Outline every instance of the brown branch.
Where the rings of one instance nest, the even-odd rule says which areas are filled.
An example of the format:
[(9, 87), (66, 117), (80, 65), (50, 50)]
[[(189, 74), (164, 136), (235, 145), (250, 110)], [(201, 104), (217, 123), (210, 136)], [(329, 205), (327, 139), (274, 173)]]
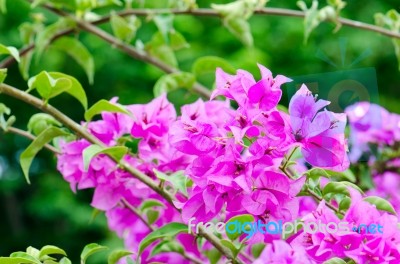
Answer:
[[(5, 133), (12, 133), (26, 138), (32, 140), (32, 141), (36, 139), (36, 136), (35, 136), (28, 132), (14, 127), (8, 127), (6, 131), (5, 129)], [(49, 150), (55, 154), (59, 154), (60, 153), (59, 150), (52, 146), (48, 144), (45, 144), (44, 147)]]

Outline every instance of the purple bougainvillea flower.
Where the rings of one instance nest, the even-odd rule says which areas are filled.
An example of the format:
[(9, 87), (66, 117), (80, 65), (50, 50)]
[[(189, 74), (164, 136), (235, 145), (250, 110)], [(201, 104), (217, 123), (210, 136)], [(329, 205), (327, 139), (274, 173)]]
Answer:
[(289, 105), (289, 112), (291, 120), (291, 124), (293, 141), (300, 144), (302, 153), (306, 161), (312, 165), (324, 168), (328, 168), (338, 170), (344, 170), (348, 168), (349, 164), (348, 158), (346, 153), (347, 149), (344, 132), (344, 128), (346, 123), (346, 116), (343, 114), (336, 114), (326, 110), (319, 111), (330, 103), (324, 100), (317, 100), (310, 92), (304, 84), (300, 89), (292, 98)]

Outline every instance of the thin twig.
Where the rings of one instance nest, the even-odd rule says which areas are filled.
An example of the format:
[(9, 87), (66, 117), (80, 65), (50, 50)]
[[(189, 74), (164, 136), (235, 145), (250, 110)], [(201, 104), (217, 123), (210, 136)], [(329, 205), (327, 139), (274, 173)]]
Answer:
[[(11, 133), (19, 135), (28, 139), (32, 140), (32, 141), (36, 139), (36, 136), (33, 135), (26, 131), (13, 127), (8, 127), (6, 131), (4, 132), (6, 133), (10, 132)], [(45, 144), (44, 147), (49, 150), (55, 154), (60, 154), (59, 150), (52, 146), (48, 144)]]

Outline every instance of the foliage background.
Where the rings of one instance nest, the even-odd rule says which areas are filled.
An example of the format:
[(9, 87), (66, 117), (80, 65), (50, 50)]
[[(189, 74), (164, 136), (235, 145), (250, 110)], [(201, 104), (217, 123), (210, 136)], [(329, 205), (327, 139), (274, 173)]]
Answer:
[[(303, 44), (303, 24), (300, 18), (255, 15), (250, 20), (252, 33), (254, 38), (254, 47), (245, 47), (223, 27), (219, 18), (207, 17), (175, 16), (174, 28), (181, 32), (190, 44), (189, 48), (177, 52), (180, 69), (189, 71), (194, 60), (202, 56), (211, 55), (225, 58), (236, 68), (243, 68), (259, 76), (256, 64), (258, 62), (270, 68), (274, 74), (283, 74), (290, 77), (349, 69), (348, 65), (366, 50), (371, 50), (370, 55), (352, 68), (374, 67), (376, 69), (380, 104), (393, 112), (400, 112), (398, 88), (400, 83), (400, 76), (397, 62), (390, 38), (374, 33), (343, 26), (339, 33), (333, 34), (334, 25), (323, 23), (313, 32), (307, 44)], [(22, 174), (18, 161), (19, 154), (28, 145), (29, 141), (18, 136), (0, 134), (0, 250), (0, 255), (7, 255), (11, 252), (20, 250), (30, 245), (39, 248), (47, 244), (53, 244), (67, 250), (73, 262), (78, 261), (80, 251), (87, 243), (96, 242), (115, 248), (122, 246), (121, 241), (108, 231), (104, 216), (99, 215), (92, 222), (91, 191), (80, 191), (76, 194), (72, 193), (68, 185), (55, 170), (55, 160), (49, 152), (43, 151), (35, 160), (31, 170), (32, 185), (27, 185)], [(95, 37), (82, 32), (77, 36), (93, 54), (96, 68), (94, 85), (90, 86), (83, 71), (72, 59), (61, 52), (49, 48), (40, 60), (32, 65), (30, 75), (36, 75), (42, 70), (63, 72), (76, 77), (86, 89), (90, 105), (102, 98), (107, 99), (118, 96), (121, 104), (146, 103), (153, 98), (152, 87), (163, 73), (154, 67), (139, 61), (134, 60)], [(0, 14), (0, 42), (9, 46), (22, 47), (17, 26), (26, 21), (32, 21), (29, 5), (23, 0), (7, 1), (7, 14)], [(373, 14), (379, 12), (385, 13), (389, 9), (400, 7), (393, 1), (348, 1), (346, 8), (342, 12), (343, 17), (374, 24)], [(16, 126), (26, 129), (25, 125), (29, 119), (37, 110), (11, 98), (0, 95), (0, 99), (10, 107), (17, 118)], [(77, 121), (83, 120), (83, 110), (74, 98), (64, 95), (56, 98), (51, 102)], [(27, 85), (20, 76), (17, 63), (10, 68), (6, 82), (25, 90)], [(142, 19), (142, 26), (135, 37), (145, 42), (149, 41), (156, 29), (155, 25)], [(197, 97), (184, 91), (175, 91), (168, 96), (177, 106), (194, 101)], [(271, 1), (267, 6), (297, 9), (294, 1)], [(322, 51), (334, 62), (341, 66), (336, 68), (320, 59), (316, 55), (318, 50)], [(339, 47), (342, 40), (347, 41), (344, 67), (340, 63), (342, 56)], [(51, 23), (58, 18), (40, 8), (34, 12), (43, 12), (47, 23)], [(230, 1), (221, 1), (197, 0), (199, 7), (210, 7), (210, 3), (226, 3)], [(148, 7), (166, 7), (166, 1), (145, 1)], [(213, 75), (201, 79), (206, 86), (212, 87)], [(92, 263), (100, 263), (104, 257), (100, 254), (92, 258)], [(101, 27), (110, 32), (109, 24)], [(105, 15), (110, 9), (103, 9)]]

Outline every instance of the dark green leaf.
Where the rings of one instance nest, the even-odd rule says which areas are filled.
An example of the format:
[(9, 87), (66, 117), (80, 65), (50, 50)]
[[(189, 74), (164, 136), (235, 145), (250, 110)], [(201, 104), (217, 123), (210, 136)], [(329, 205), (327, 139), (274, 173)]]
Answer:
[(158, 220), (159, 215), (159, 211), (155, 211), (155, 210), (148, 209), (146, 212), (147, 220), (150, 225), (151, 225)]
[(128, 152), (128, 148), (124, 146), (117, 146), (105, 148), (102, 147), (97, 145), (90, 145), (90, 146), (84, 149), (82, 154), (83, 158), (84, 170), (87, 171), (89, 167), (91, 160), (96, 156), (100, 154), (106, 154), (112, 157), (116, 160), (120, 161), (127, 152)]
[(147, 199), (145, 200), (144, 200), (140, 207), (140, 211), (144, 212), (147, 209), (155, 207), (165, 207), (165, 205), (159, 201), (154, 199)]
[(94, 61), (92, 56), (85, 46), (81, 43), (78, 39), (70, 37), (61, 37), (53, 42), (51, 46), (56, 48), (59, 50), (63, 51), (72, 57), (85, 71), (88, 77), (90, 85), (93, 84), (94, 72)]
[(182, 72), (178, 72), (162, 76), (156, 83), (153, 90), (155, 98), (156, 97), (157, 97), (164, 93), (168, 93), (168, 92), (176, 90), (180, 88), (185, 88), (189, 90), (192, 88), (196, 80), (194, 75), (192, 73)]
[(231, 241), (223, 239), (219, 241), (221, 242), (221, 244), (228, 248), (232, 253), (235, 258), (239, 252), (238, 248), (236, 248), (234, 244)]
[(235, 73), (235, 69), (229, 62), (222, 58), (214, 56), (206, 56), (200, 58), (196, 60), (192, 67), (192, 73), (197, 77), (204, 74), (211, 73), (215, 73), (216, 69), (218, 67), (224, 70), (225, 72), (233, 74)]
[(156, 240), (165, 238), (170, 237), (175, 237), (180, 233), (188, 232), (188, 228), (187, 225), (181, 223), (177, 223), (173, 222), (166, 225), (154, 231), (148, 235), (140, 242), (138, 256), (140, 256), (144, 249)]
[(382, 198), (375, 196), (370, 196), (363, 199), (363, 200), (370, 203), (370, 204), (375, 205), (377, 209), (381, 210), (386, 211), (395, 215), (397, 215), (396, 211), (395, 210), (391, 204), (386, 200)]
[(81, 264), (85, 264), (88, 257), (94, 254), (108, 249), (107, 247), (99, 245), (95, 243), (91, 243), (91, 244), (86, 245), (82, 252), (80, 257), (81, 259)]
[(261, 254), (265, 247), (265, 244), (259, 243), (261, 244), (256, 244), (252, 246), (251, 251), (254, 258), (258, 258)]
[(132, 114), (121, 105), (112, 103), (106, 100), (102, 99), (96, 103), (86, 111), (84, 115), (87, 122), (91, 121), (94, 116), (103, 112), (123, 113), (128, 115)]
[(125, 250), (115, 250), (109, 255), (108, 260), (108, 264), (115, 264), (121, 259), (124, 257), (129, 256), (127, 255), (132, 255), (133, 253), (129, 251)]
[(54, 127), (50, 127), (45, 130), (39, 135), (36, 138), (21, 154), (20, 157), (20, 164), (22, 168), (25, 177), (28, 183), (30, 184), (29, 175), (29, 170), (32, 162), (37, 153), (42, 149), (44, 145), (53, 139), (57, 137), (67, 135), (68, 133), (64, 131), (59, 128)]

